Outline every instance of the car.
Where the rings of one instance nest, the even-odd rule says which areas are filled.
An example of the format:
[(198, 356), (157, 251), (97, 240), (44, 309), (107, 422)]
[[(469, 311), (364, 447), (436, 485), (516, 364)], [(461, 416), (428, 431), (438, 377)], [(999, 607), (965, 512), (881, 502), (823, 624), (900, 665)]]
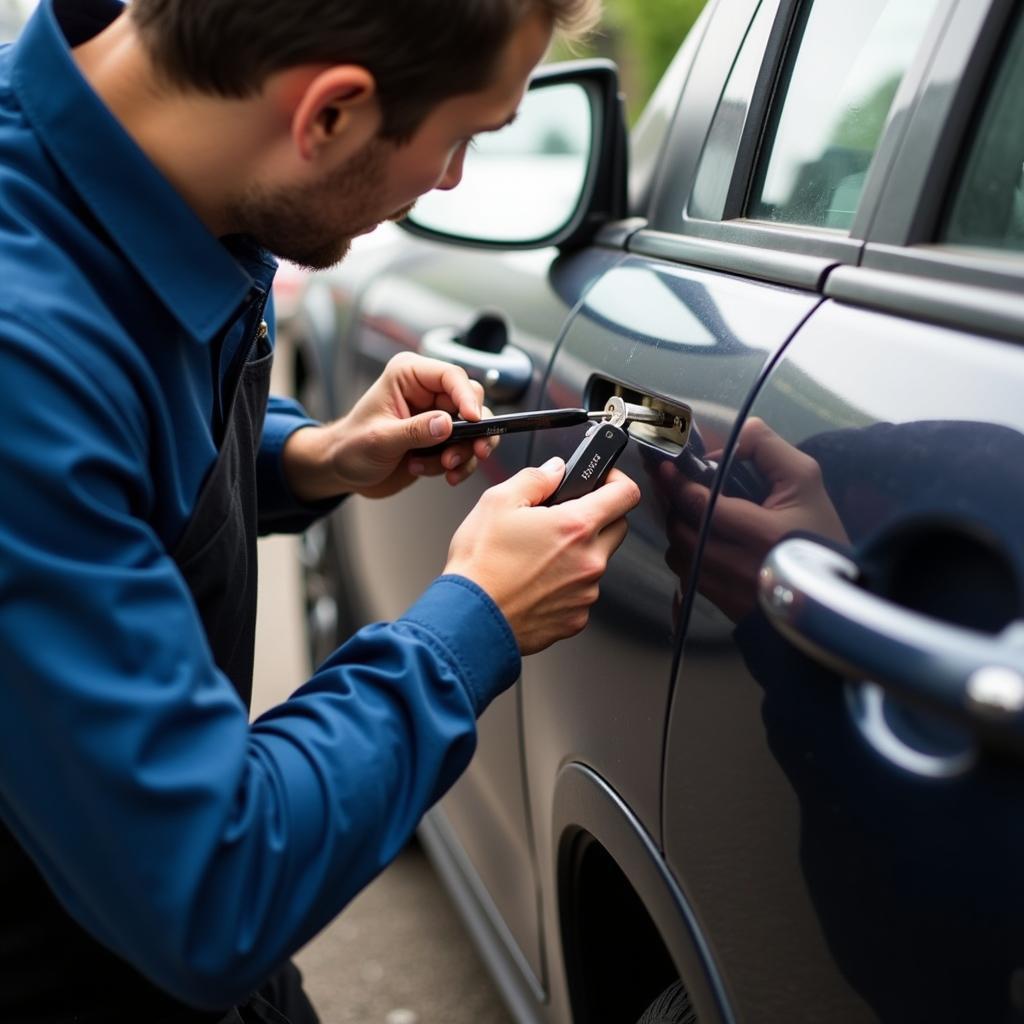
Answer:
[(15, 39), (37, 4), (35, 0), (0, 0), (0, 43), (8, 42)]
[[(588, 1024), (630, 1022), (1002, 1022), (1024, 1020), (1024, 220), (1024, 10), (1010, 0), (711, 0), (634, 127), (627, 132), (614, 65), (600, 59), (541, 67), (515, 124), (470, 154), (461, 188), (424, 198), (406, 224), (365, 240), (339, 268), (306, 277), (287, 325), (298, 392), (318, 416), (340, 416), (395, 354), (415, 350), (457, 362), (485, 384), (494, 414), (563, 407), (602, 408), (613, 397), (666, 412), (665, 425), (635, 423), (619, 463), (644, 493), (584, 632), (524, 661), (521, 680), (482, 716), (478, 750), (465, 776), (424, 820), (418, 833), (517, 1021)], [(451, 534), (488, 485), (578, 447), (586, 427), (510, 435), (463, 487), (431, 479), (384, 503), (350, 499), (305, 543), (304, 564), (311, 652), (319, 659), (362, 623), (399, 616), (443, 567)]]

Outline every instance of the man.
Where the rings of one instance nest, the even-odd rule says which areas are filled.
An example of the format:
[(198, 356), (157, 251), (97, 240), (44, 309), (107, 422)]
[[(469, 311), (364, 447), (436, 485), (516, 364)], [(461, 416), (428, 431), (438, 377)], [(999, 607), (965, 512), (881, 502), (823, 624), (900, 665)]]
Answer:
[(412, 356), (398, 359), (342, 422), (319, 427), (291, 403), (266, 399), (271, 340), (263, 316), (275, 265), (268, 252), (320, 267), (343, 257), (351, 237), (405, 211), (425, 190), (455, 187), (470, 138), (509, 121), (554, 29), (592, 18), (590, 0), (135, 0), (126, 11), (113, 0), (45, 0), (17, 44), (0, 52), (0, 371), (5, 390), (0, 447), (0, 644), (5, 660), (0, 726), (0, 1020), (168, 1022), (315, 1019), (285, 963), (403, 846), (421, 815), (469, 762), (477, 714), (518, 676), (520, 657), (580, 630), (639, 491), (619, 473), (590, 497), (554, 508), (541, 507), (563, 473), (561, 462), (526, 471), (488, 492), (453, 538), (447, 570), (399, 622), (367, 628), (330, 658), (294, 696), (249, 726), (256, 530), (300, 530), (345, 494), (384, 497), (429, 474), (458, 484), (490, 450), (482, 441), (427, 459), (409, 452), (448, 437), (451, 413), (480, 417), (482, 392), (457, 368)]

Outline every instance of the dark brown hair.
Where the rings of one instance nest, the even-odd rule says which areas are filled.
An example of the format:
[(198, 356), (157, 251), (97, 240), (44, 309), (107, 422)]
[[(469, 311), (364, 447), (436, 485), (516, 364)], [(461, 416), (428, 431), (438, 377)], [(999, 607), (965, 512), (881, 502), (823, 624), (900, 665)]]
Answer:
[(410, 138), (429, 111), (444, 99), (486, 87), (500, 52), (525, 14), (535, 10), (549, 15), (557, 28), (573, 36), (591, 27), (598, 15), (600, 0), (133, 0), (128, 9), (159, 72), (175, 87), (242, 99), (257, 94), (270, 74), (306, 63), (357, 64), (374, 74), (383, 116), (382, 136), (398, 140)]

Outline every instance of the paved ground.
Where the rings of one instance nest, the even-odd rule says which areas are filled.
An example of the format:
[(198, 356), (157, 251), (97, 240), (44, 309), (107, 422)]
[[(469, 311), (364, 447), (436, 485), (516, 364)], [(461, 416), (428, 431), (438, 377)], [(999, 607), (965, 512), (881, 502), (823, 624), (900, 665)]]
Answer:
[[(462, 925), (419, 848), (413, 845), (296, 958), (324, 1024), (511, 1024), (511, 1020), (468, 939)], [(279, 537), (260, 541), (260, 589), (253, 714), (284, 698), (306, 679), (308, 671), (303, 645), (296, 539)], [(287, 392), (287, 381), (276, 379), (275, 390)]]
[(510, 1024), (510, 1020), (429, 865), (418, 848), (412, 847), (341, 915), (329, 931), (299, 954), (298, 962), (307, 978), (307, 987), (326, 1024)]

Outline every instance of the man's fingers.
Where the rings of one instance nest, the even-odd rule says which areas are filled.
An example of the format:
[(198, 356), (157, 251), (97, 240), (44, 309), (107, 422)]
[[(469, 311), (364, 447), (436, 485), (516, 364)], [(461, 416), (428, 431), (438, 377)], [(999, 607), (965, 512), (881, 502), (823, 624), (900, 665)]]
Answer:
[(629, 531), (628, 523), (624, 517), (605, 527), (600, 533), (598, 539), (601, 548), (609, 559), (618, 549), (624, 541)]
[(465, 419), (473, 421), (479, 420), (484, 415), (483, 390), (479, 383), (470, 379), (464, 370), (458, 367), (450, 366), (443, 376), (442, 380), (445, 392), (455, 404), (461, 416)]
[[(476, 471), (479, 459), (489, 457), (494, 446), (486, 442), (490, 439), (478, 439), (477, 441), (455, 444), (434, 455), (425, 455), (414, 451), (410, 452), (408, 466), (410, 473), (418, 477), (434, 477), (444, 475), (448, 483), (454, 486), (464, 481)], [(477, 451), (482, 451), (483, 455), (478, 455)]]
[(413, 452), (407, 463), (408, 472), (413, 477), (435, 477), (444, 475), (447, 471), (438, 456), (422, 457)]
[(452, 433), (452, 419), (447, 413), (433, 411), (415, 416), (405, 420), (398, 420), (382, 424), (381, 431), (393, 436), (387, 436), (384, 441), (389, 447), (393, 444), (399, 447), (398, 455), (409, 449), (426, 448), (444, 442)]
[(501, 484), (491, 489), (490, 494), (499, 496), (513, 504), (535, 507), (540, 505), (553, 494), (564, 476), (565, 461), (557, 457), (551, 459), (540, 467), (530, 467), (521, 471)]
[(411, 459), (426, 463), (432, 461), (446, 469), (454, 468), (471, 457), (473, 445), (469, 442), (452, 445), (437, 456), (420, 453), (416, 450), (430, 448), (442, 443), (450, 436), (453, 428), (452, 419), (448, 414), (434, 410), (405, 419), (380, 418), (374, 425), (375, 433), (375, 452), (378, 459), (400, 459), (408, 453)]
[(477, 465), (477, 461), (474, 456), (465, 461), (458, 463), (457, 467), (452, 469), (446, 470), (445, 476), (447, 483), (451, 486), (456, 486), (464, 481), (476, 471)]
[(617, 469), (613, 469), (603, 484), (594, 491), (576, 500), (587, 510), (599, 530), (623, 517), (640, 503), (641, 493), (639, 487), (633, 480)]
[(493, 437), (479, 438), (473, 442), (473, 454), (479, 459), (485, 459), (489, 457), (500, 442), (500, 436), (491, 436)]
[[(433, 396), (433, 403), (436, 408), (448, 413), (453, 419), (458, 417), (458, 407), (447, 395), (442, 394)], [(426, 404), (429, 404), (429, 397)]]
[(431, 381), (435, 393), (446, 395), (454, 405), (459, 415), (465, 420), (478, 421), (485, 413), (483, 401), (484, 394), (483, 389), (479, 383), (470, 379), (465, 370), (452, 364), (436, 363), (440, 374), (439, 378)]
[(415, 406), (436, 405), (441, 395), (447, 397), (456, 411), (465, 419), (476, 421), (481, 418), (483, 411), (483, 390), (479, 383), (471, 380), (465, 370), (453, 364), (412, 354), (403, 354), (394, 358), (388, 366), (398, 377), (400, 387), (405, 398)]

